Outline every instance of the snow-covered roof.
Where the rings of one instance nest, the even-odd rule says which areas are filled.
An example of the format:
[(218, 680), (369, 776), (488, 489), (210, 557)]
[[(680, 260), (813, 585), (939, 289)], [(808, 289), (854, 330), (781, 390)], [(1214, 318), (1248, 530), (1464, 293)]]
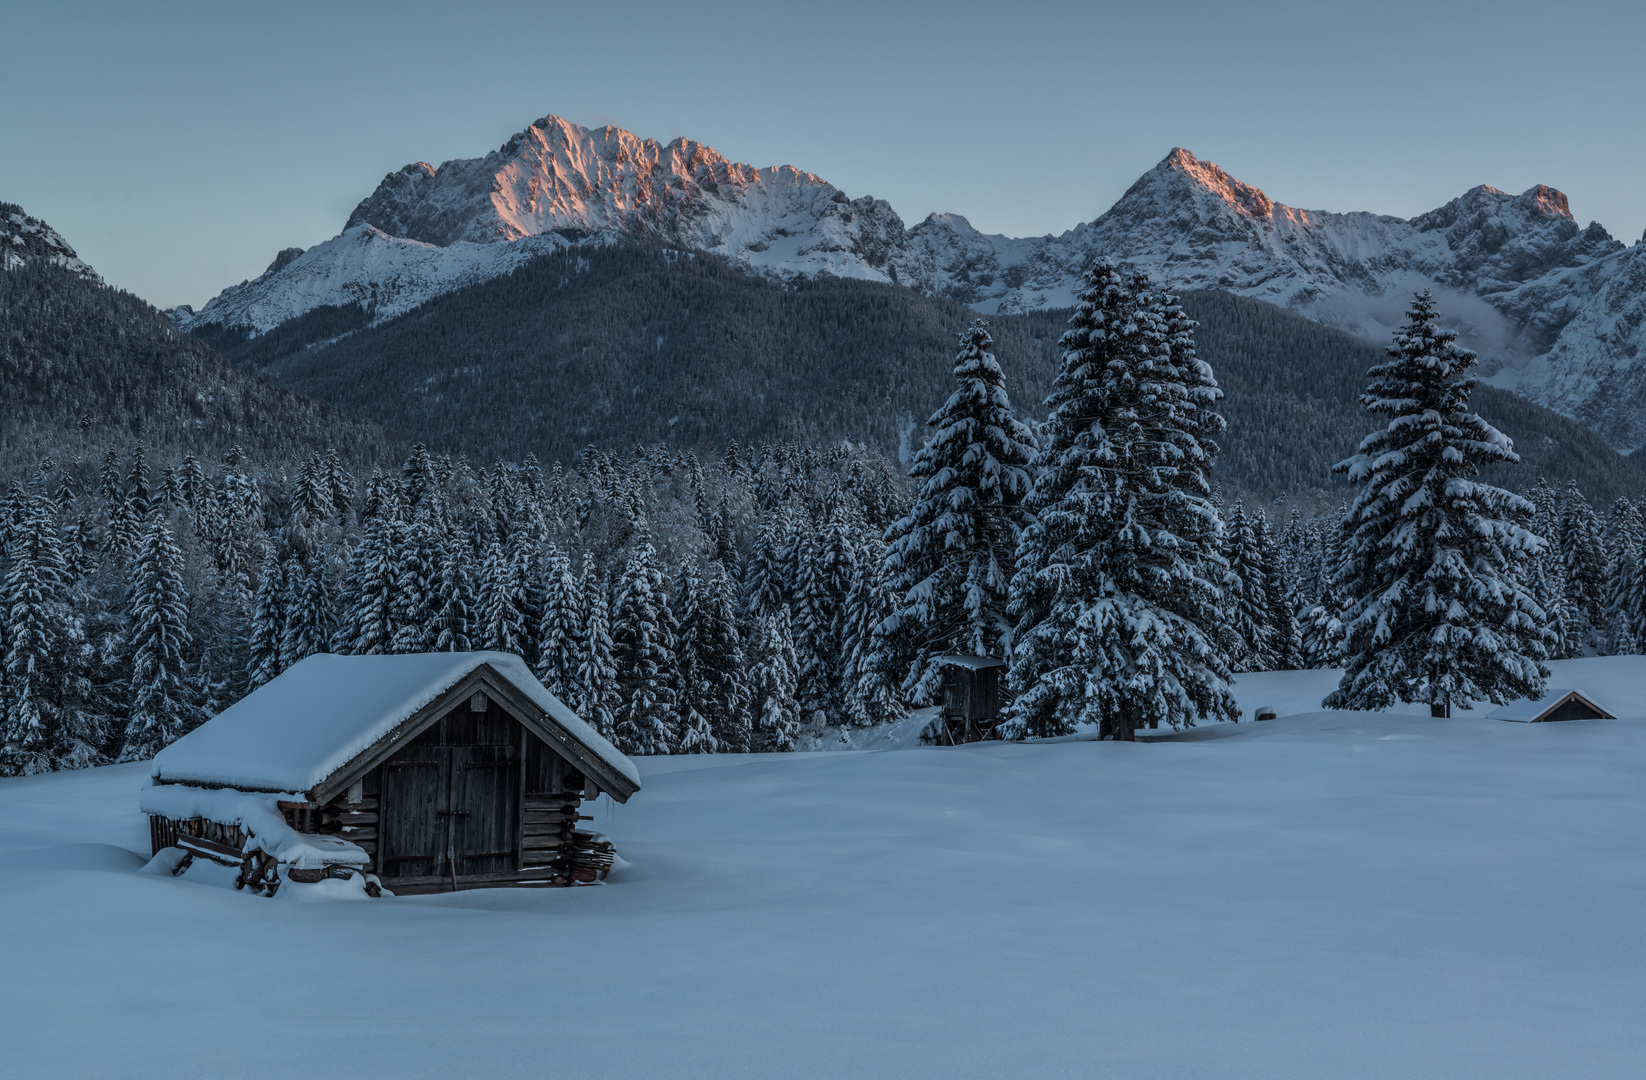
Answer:
[(1598, 706), (1586, 695), (1579, 691), (1568, 689), (1547, 688), (1542, 698), (1535, 701), (1524, 698), (1494, 708), (1486, 714), (1486, 719), (1520, 722), (1534, 722), (1570, 697), (1575, 696), (1599, 710)]
[(156, 781), (222, 785), (253, 791), (309, 792), (375, 745), (431, 702), (486, 664), (609, 768), (639, 787), (639, 771), (624, 755), (542, 686), (519, 656), (498, 651), (365, 656), (316, 655), (308, 657), (160, 752), (154, 759), (152, 773)]
[(935, 661), (940, 664), (954, 666), (972, 670), (979, 670), (1006, 666), (1006, 662), (1000, 658), (972, 655), (956, 654), (938, 656)]

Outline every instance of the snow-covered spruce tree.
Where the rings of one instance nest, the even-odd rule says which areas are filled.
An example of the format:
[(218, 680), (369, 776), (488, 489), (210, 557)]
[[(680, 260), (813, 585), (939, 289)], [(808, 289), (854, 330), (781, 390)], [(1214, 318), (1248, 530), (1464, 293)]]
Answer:
[(399, 654), (418, 653), (432, 650), (437, 638), (440, 603), (438, 584), (443, 547), (439, 534), (428, 521), (421, 518), (404, 526), (400, 531), (401, 541), (396, 560), (393, 620), (395, 629), (392, 651)]
[(773, 514), (762, 514), (759, 519), (754, 546), (747, 560), (743, 577), (744, 609), (752, 621), (758, 620), (787, 601), (787, 589), (782, 577), (779, 549), (781, 544), (780, 523)]
[(546, 578), (541, 620), (539, 625), (536, 674), (544, 686), (563, 701), (572, 701), (582, 651), (581, 644), (584, 605), (579, 581), (566, 554), (556, 548), (551, 550), (546, 563)]
[(373, 655), (390, 653), (393, 649), (396, 627), (394, 619), (398, 572), (394, 559), (399, 547), (400, 523), (379, 513), (368, 518), (362, 535), (351, 554), (345, 593), (345, 612), (333, 650), (340, 654)]
[(908, 474), (919, 487), (910, 512), (887, 528), (885, 572), (899, 603), (879, 630), (884, 643), (881, 655), (911, 701), (926, 705), (936, 693), (942, 670), (934, 658), (952, 653), (1002, 657), (1010, 625), (1006, 612), (1024, 499), (1030, 488), (1029, 468), (1037, 446), (1032, 432), (1013, 412), (986, 322), (979, 318), (961, 336), (953, 373), (960, 386), (928, 421), (933, 434), (915, 456)]
[(749, 749), (751, 733), (748, 712), (748, 678), (745, 668), (745, 652), (739, 628), (737, 590), (732, 578), (724, 564), (713, 560), (709, 565), (697, 618), (690, 627), (694, 640), (697, 693), (703, 710), (719, 748), (726, 751), (745, 751)]
[(271, 547), (265, 559), (253, 604), (248, 645), (247, 686), (254, 690), (276, 677), (282, 670), (283, 646), (288, 624), (287, 608), (290, 593), (285, 564)]
[(312, 655), (329, 651), (336, 629), (337, 618), (327, 556), (323, 551), (314, 553), (307, 568), (294, 559), (287, 562), (286, 571), (291, 600), (281, 651), (282, 664), (288, 667)]
[(791, 751), (795, 749), (800, 729), (800, 706), (795, 697), (797, 664), (786, 607), (762, 618), (754, 659), (754, 668), (751, 684), (751, 705), (754, 734), (752, 750), (760, 751)]
[(856, 571), (845, 609), (843, 640), (847, 646), (842, 675), (846, 720), (856, 726), (868, 726), (904, 718), (906, 710), (899, 688), (900, 679), (891, 674), (900, 666), (884, 659), (881, 653), (885, 643), (877, 631), (897, 609), (900, 598), (893, 589), (885, 572), (885, 548), (872, 534), (865, 538), (856, 562)]
[(673, 642), (666, 639), (664, 582), (650, 540), (642, 535), (632, 552), (618, 586), (612, 621), (612, 658), (616, 670), (621, 704), (617, 718), (617, 745), (623, 752), (633, 754), (667, 754), (677, 745)]
[(183, 582), (183, 556), (163, 518), (152, 518), (132, 562), (129, 595), (131, 662), (131, 711), (119, 760), (125, 761), (146, 760), (189, 730), (199, 718), (182, 659), (190, 644), (187, 597)]
[(793, 631), (799, 664), (797, 698), (802, 703), (803, 719), (818, 724), (838, 721), (842, 697), (840, 679), (843, 657), (841, 633), (845, 601), (853, 578), (856, 549), (850, 525), (836, 515), (803, 544), (793, 620)]
[(434, 652), (465, 652), (472, 650), (475, 631), (475, 601), (472, 578), (469, 571), (468, 546), (461, 538), (453, 538), (447, 544), (441, 559), (437, 590), (438, 612), (435, 619)]
[(1343, 561), (1344, 543), (1351, 531), (1349, 513), (1346, 507), (1341, 509), (1331, 523), (1322, 529), (1321, 560), (1327, 570), (1315, 601), (1304, 614), (1300, 628), (1302, 656), (1306, 665), (1315, 669), (1336, 667), (1342, 663), (1345, 631), (1343, 616), (1346, 606), (1335, 582)]
[(1033, 516), (1019, 543), (1010, 610), (1017, 620), (1009, 682), (1015, 697), (1008, 711), (1007, 734), (1058, 735), (1095, 723), (1101, 735), (1129, 740), (1140, 726), (1193, 724), (1197, 718), (1234, 719), (1238, 715), (1216, 629), (1223, 561), (1217, 550), (1217, 522), (1207, 478), (1223, 421), (1213, 410), (1220, 395), (1209, 367), (1194, 355), (1192, 324), (1175, 304), (1151, 297), (1146, 277), (1124, 277), (1111, 261), (1098, 261), (1078, 293), (1078, 306), (1063, 337), (1064, 359), (1052, 391), (1026, 508)]
[(582, 576), (582, 586), (586, 615), (583, 640), (584, 650), (578, 668), (576, 690), (571, 704), (580, 717), (590, 724), (604, 737), (615, 742), (617, 738), (617, 716), (622, 704), (613, 657), (607, 583), (595, 578), (592, 560), (586, 556)]
[(10, 538), (5, 546), (6, 564), (0, 601), (0, 640), (3, 644), (3, 736), (0, 740), (0, 775), (31, 775), (53, 769), (53, 739), (61, 722), (61, 694), (65, 619), (59, 599), (68, 569), (45, 498), (32, 495), (18, 509), (18, 524), (5, 530)]
[(706, 696), (707, 684), (704, 671), (710, 659), (704, 654), (707, 644), (702, 634), (706, 612), (703, 586), (693, 561), (688, 559), (684, 565), (672, 601), (668, 606), (676, 636), (675, 659), (675, 681), (678, 689), (677, 712), (679, 719), (678, 753), (714, 753), (720, 748), (709, 717), (711, 709)]
[(1245, 512), (1243, 502), (1238, 500), (1226, 518), (1223, 540), (1223, 553), (1228, 566), (1224, 578), (1224, 601), (1220, 608), (1226, 640), (1224, 644), (1232, 671), (1241, 672), (1268, 670), (1273, 666), (1271, 645), (1274, 631), (1270, 623), (1268, 584), (1263, 571), (1263, 560), (1251, 519)]
[(1265, 513), (1260, 507), (1252, 517), (1252, 530), (1264, 583), (1266, 620), (1269, 631), (1267, 663), (1266, 670), (1297, 670), (1303, 667), (1300, 635), (1294, 607), (1296, 575), (1288, 572), (1284, 553), (1278, 539), (1270, 530)]
[(1568, 601), (1574, 614), (1584, 622), (1592, 637), (1605, 627), (1606, 576), (1609, 554), (1597, 516), (1574, 481), (1569, 480), (1561, 503), (1558, 539), (1563, 556)]
[(1543, 551), (1543, 541), (1528, 529), (1534, 509), (1526, 499), (1474, 479), (1485, 464), (1519, 462), (1510, 440), (1468, 409), (1475, 355), (1457, 345), (1454, 333), (1441, 329), (1432, 296), (1419, 292), (1385, 362), (1372, 368), (1363, 404), (1389, 421), (1362, 441), (1356, 454), (1335, 468), (1363, 487), (1350, 510), (1351, 533), (1338, 581), (1346, 596), (1346, 669), (1338, 688), (1323, 701), (1327, 708), (1380, 709), (1397, 702), (1427, 702), (1437, 718), (1481, 700), (1500, 702), (1542, 693), (1549, 672), (1543, 664), (1549, 639), (1545, 613), (1523, 586), (1526, 560)]
[(517, 567), (500, 543), (495, 540), (489, 545), (481, 574), (479, 594), (481, 648), (524, 655), (525, 650), (526, 622), (518, 601)]

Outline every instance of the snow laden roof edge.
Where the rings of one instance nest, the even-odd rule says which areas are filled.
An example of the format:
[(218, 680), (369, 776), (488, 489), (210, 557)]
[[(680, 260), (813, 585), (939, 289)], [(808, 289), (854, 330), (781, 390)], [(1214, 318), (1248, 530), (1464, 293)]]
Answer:
[(218, 785), (249, 791), (309, 792), (346, 767), (451, 688), (487, 665), (613, 772), (640, 788), (638, 769), (614, 746), (543, 687), (519, 656), (498, 651), (370, 656), (311, 655), (157, 754), (151, 770), (155, 782)]

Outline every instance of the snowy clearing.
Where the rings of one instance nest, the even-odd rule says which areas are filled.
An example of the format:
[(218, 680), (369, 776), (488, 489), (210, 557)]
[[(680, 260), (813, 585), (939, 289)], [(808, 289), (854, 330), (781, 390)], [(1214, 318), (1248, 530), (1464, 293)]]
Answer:
[[(625, 807), (601, 800), (594, 827), (612, 835), (626, 864), (606, 886), (558, 890), (494, 890), (355, 903), (294, 903), (296, 885), (269, 901), (225, 888), (232, 871), (199, 865), (182, 879), (146, 872), (147, 827), (136, 806), (147, 763), (0, 782), (1, 1074), (10, 1077), (538, 1076), (578, 1072), (648, 1077), (1637, 1077), (1646, 1043), (1646, 727), (1631, 719), (1531, 725), (1484, 719), (1318, 712), (1320, 672), (1250, 675), (1238, 689), (1245, 709), (1275, 704), (1283, 717), (1200, 741), (1134, 745), (1090, 741), (642, 760), (644, 791)], [(1641, 716), (1646, 658), (1557, 663), (1553, 685), (1578, 686), (1623, 716)]]

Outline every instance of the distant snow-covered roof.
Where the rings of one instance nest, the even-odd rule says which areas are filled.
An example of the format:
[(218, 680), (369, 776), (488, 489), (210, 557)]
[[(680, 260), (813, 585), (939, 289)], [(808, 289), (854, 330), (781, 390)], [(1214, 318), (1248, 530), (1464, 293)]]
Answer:
[(1486, 719), (1520, 722), (1533, 722), (1574, 694), (1599, 709), (1587, 694), (1570, 689), (1550, 688), (1546, 689), (1541, 699), (1535, 701), (1524, 698), (1494, 708), (1486, 714)]
[(979, 670), (1006, 666), (1005, 660), (998, 658), (974, 655), (959, 654), (937, 656), (936, 663), (953, 666), (971, 670)]
[(160, 752), (154, 759), (152, 774), (156, 780), (225, 785), (247, 790), (305, 792), (313, 789), (482, 665), (489, 665), (610, 768), (639, 786), (638, 769), (615, 747), (543, 687), (519, 656), (498, 651), (366, 656), (311, 655)]

